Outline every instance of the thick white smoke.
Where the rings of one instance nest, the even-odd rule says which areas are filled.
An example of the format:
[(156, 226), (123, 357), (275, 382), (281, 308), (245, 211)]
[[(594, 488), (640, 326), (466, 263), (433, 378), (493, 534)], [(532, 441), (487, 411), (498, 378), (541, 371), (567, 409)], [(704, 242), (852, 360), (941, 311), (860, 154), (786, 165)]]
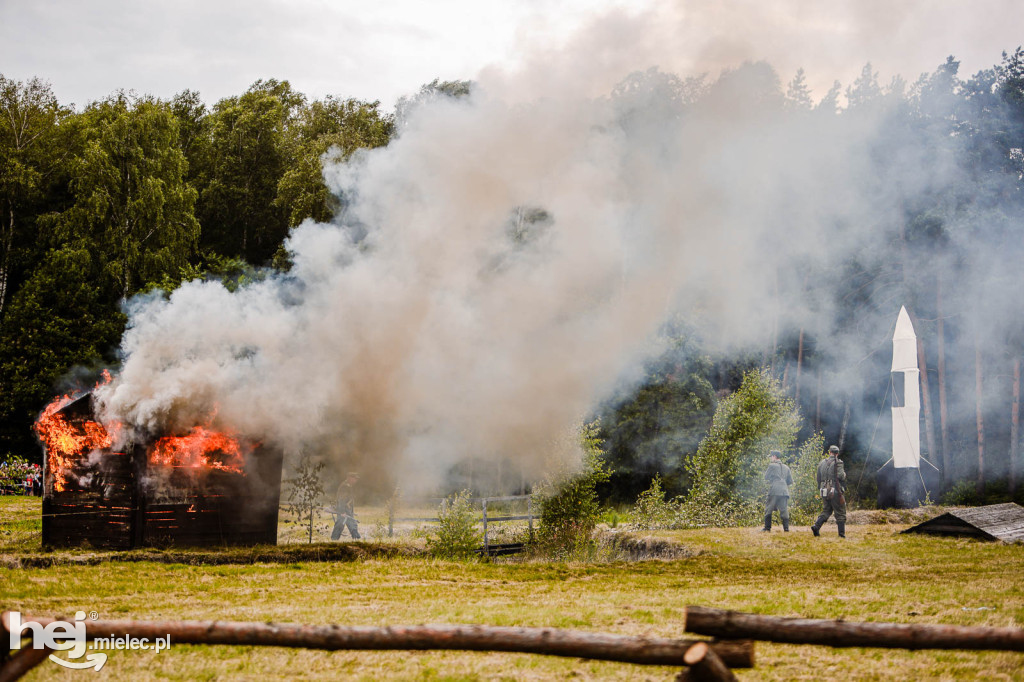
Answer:
[[(949, 183), (956, 169), (937, 159), (908, 158), (892, 173), (910, 178), (898, 189), (872, 169), (879, 111), (840, 126), (828, 110), (792, 111), (779, 94), (778, 76), (765, 63), (744, 64), (706, 81), (684, 81), (651, 69), (625, 79), (620, 57), (601, 78), (621, 84), (598, 95), (587, 49), (608, 40), (606, 21), (551, 63), (514, 73), (485, 73), (469, 99), (437, 101), (416, 109), (392, 144), (327, 170), (328, 182), (348, 206), (334, 224), (302, 224), (286, 241), (295, 268), (230, 293), (217, 282), (189, 282), (169, 296), (134, 300), (123, 346), (124, 369), (100, 395), (107, 415), (142, 429), (162, 430), (208, 418), (293, 453), (303, 450), (329, 454), (342, 466), (389, 476), (406, 487), (429, 487), (442, 480), (451, 465), (469, 459), (512, 460), (531, 478), (562, 456), (562, 436), (651, 353), (655, 331), (670, 314), (683, 312), (715, 347), (763, 347), (777, 327), (805, 327), (824, 337), (833, 329), (830, 265), (856, 256), (884, 222), (896, 220), (906, 194), (935, 191)], [(855, 339), (834, 339), (837, 356), (863, 354), (863, 341), (884, 328)], [(574, 64), (588, 63), (586, 84)]]

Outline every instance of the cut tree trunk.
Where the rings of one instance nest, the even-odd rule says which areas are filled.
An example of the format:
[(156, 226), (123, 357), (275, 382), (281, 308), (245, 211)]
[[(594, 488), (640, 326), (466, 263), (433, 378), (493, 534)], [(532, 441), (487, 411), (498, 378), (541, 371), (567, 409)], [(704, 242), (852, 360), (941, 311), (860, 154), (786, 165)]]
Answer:
[(1009, 490), (1011, 498), (1015, 498), (1017, 485), (1017, 462), (1020, 436), (1019, 429), (1021, 374), (1021, 360), (1018, 356), (1013, 362), (1013, 396), (1011, 408), (1011, 429), (1009, 459)]
[(688, 605), (686, 612), (686, 632), (724, 638), (740, 638), (774, 642), (821, 645), (835, 647), (865, 647), (911, 649), (948, 649), (1024, 651), (1024, 628), (862, 622), (765, 616)]
[(798, 349), (795, 383), (795, 396), (794, 401), (799, 408), (799, 404), (801, 383), (802, 365), (804, 345), (804, 330), (801, 326), (799, 334)]
[(844, 445), (845, 437), (850, 415), (850, 405), (848, 400), (844, 404), (844, 414), (841, 426), (838, 445), (841, 451)]
[[(287, 623), (256, 623), (209, 621), (83, 621), (88, 639), (100, 637), (169, 637), (172, 644), (218, 644), (252, 646), (260, 645), (331, 650), (462, 650), (528, 653), (652, 665), (684, 665), (684, 654), (695, 644), (703, 640), (642, 637), (583, 632), (560, 629), (469, 625), (433, 625), (374, 627), (315, 626)], [(709, 642), (711, 648), (720, 659), (733, 668), (753, 668), (753, 642), (732, 640), (724, 642)], [(23, 622), (36, 622), (45, 626), (56, 619), (22, 615)], [(9, 621), (9, 612), (4, 612), (2, 619), (5, 629)]]
[[(925, 435), (929, 458), (937, 459), (934, 423), (929, 385), (928, 370), (921, 327), (914, 313), (910, 312), (911, 321), (918, 334), (917, 342), (921, 396), (925, 422)], [(942, 477), (946, 476), (943, 471)]]
[[(937, 453), (934, 424), (927, 365), (923, 341), (919, 336), (918, 341), (918, 349), (923, 413), (924, 411), (926, 441), (929, 457), (934, 460), (938, 458)], [(946, 476), (943, 471), (942, 477)]]
[[(19, 679), (25, 675), (32, 669), (47, 659), (54, 650), (46, 648), (37, 649), (33, 648), (23, 648), (14, 652), (6, 659), (0, 658), (0, 682), (12, 682)], [(4, 631), (4, 635), (8, 634)]]
[(778, 353), (779, 315), (780, 304), (779, 301), (779, 290), (778, 271), (774, 270), (774, 311), (773, 322), (772, 343), (771, 376), (776, 379), (776, 361)]
[(976, 335), (975, 341), (976, 385), (976, 412), (978, 459), (976, 492), (978, 504), (982, 502), (985, 491), (985, 468), (983, 403), (983, 378), (980, 342)]
[(949, 421), (946, 394), (946, 381), (944, 322), (942, 303), (941, 282), (941, 277), (937, 275), (936, 282), (937, 336), (937, 371), (940, 412), (940, 424), (942, 467), (942, 490), (948, 489), (952, 476), (948, 437), (948, 425)]
[(7, 298), (7, 286), (9, 278), (10, 262), (10, 255), (13, 244), (13, 235), (15, 227), (14, 212), (12, 207), (9, 211), (7, 225), (0, 240), (0, 250), (2, 250), (2, 255), (0, 255), (0, 320), (2, 320)]
[(732, 672), (705, 642), (698, 642), (688, 649), (684, 656), (684, 663), (688, 666), (688, 670), (682, 672), (676, 678), (676, 682), (731, 682), (737, 679)]
[(821, 431), (821, 399), (822, 377), (820, 366), (817, 371), (817, 384), (816, 401), (815, 424), (815, 431)]

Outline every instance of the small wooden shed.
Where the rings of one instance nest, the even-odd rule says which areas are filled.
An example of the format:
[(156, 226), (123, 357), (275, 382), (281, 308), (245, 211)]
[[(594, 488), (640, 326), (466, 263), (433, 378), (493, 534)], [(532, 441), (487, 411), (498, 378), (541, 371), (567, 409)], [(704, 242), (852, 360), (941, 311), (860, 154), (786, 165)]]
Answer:
[(1013, 503), (999, 504), (955, 509), (903, 531), (905, 533), (920, 533), (951, 536), (970, 537), (987, 540), (1009, 542), (1024, 542), (1024, 507)]
[[(59, 484), (49, 452), (44, 458), (44, 491), (42, 503), (42, 540), (45, 547), (74, 547), (85, 545), (97, 548), (126, 549), (148, 546), (194, 546), (276, 544), (283, 455), (280, 451), (255, 445), (245, 455), (244, 468), (232, 470), (213, 467), (155, 465), (147, 444), (135, 443), (117, 452), (106, 447), (63, 461)], [(57, 411), (78, 432), (94, 417), (89, 393)]]

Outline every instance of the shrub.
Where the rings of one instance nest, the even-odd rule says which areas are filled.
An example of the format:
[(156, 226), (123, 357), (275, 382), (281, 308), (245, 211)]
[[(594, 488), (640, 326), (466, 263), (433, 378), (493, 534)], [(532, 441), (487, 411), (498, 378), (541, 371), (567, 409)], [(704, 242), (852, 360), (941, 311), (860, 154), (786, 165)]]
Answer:
[(805, 441), (797, 451), (795, 460), (789, 463), (795, 484), (790, 487), (791, 496), (789, 501), (791, 520), (794, 524), (810, 524), (815, 519), (821, 508), (821, 501), (816, 479), (817, 466), (821, 460), (824, 449), (824, 435), (818, 432)]
[(941, 504), (951, 506), (966, 506), (978, 504), (978, 499), (975, 481), (961, 480), (953, 484), (940, 498)]
[(385, 539), (391, 537), (393, 533), (390, 520), (396, 516), (399, 503), (401, 499), (401, 491), (397, 486), (389, 497), (385, 502), (385, 509), (387, 516), (387, 520), (383, 518), (379, 518), (375, 521), (374, 526), (370, 533), (371, 539), (378, 543), (383, 543)]
[(537, 533), (536, 546), (541, 552), (555, 558), (569, 560), (582, 560), (593, 558), (598, 550), (594, 542), (594, 532), (601, 515), (596, 486), (609, 478), (610, 474), (601, 458), (601, 442), (597, 435), (600, 424), (596, 421), (581, 428), (580, 441), (583, 451), (582, 465), (579, 470), (572, 472), (563, 470), (554, 474), (534, 495), (539, 514), (540, 527)]
[(614, 529), (618, 527), (620, 523), (628, 517), (620, 512), (618, 509), (608, 508), (602, 514), (601, 521), (606, 524), (609, 528)]
[(477, 530), (477, 524), (475, 511), (470, 501), (470, 491), (464, 490), (442, 501), (438, 513), (438, 526), (436, 532), (427, 539), (427, 548), (436, 557), (446, 559), (465, 559), (473, 557), (482, 542), (481, 532)]
[(320, 475), (325, 466), (323, 462), (314, 462), (304, 455), (296, 468), (296, 477), (284, 481), (291, 486), (288, 498), (287, 508), (298, 516), (300, 523), (304, 516), (308, 516), (308, 540), (312, 544), (314, 520), (324, 491)]
[(637, 530), (650, 530), (672, 528), (677, 524), (680, 511), (679, 501), (674, 500), (666, 502), (660, 475), (656, 475), (647, 490), (641, 493), (629, 515), (630, 526)]
[[(766, 368), (745, 372), (740, 389), (721, 401), (716, 409), (710, 432), (701, 442), (696, 453), (684, 463), (693, 483), (680, 508), (679, 524), (683, 526), (725, 526), (753, 524), (761, 518), (768, 487), (763, 478), (769, 450), (791, 451), (802, 421), (798, 410)], [(790, 499), (800, 509), (808, 505), (814, 486), (814, 471), (821, 452), (821, 435), (816, 435), (801, 445), (793, 470), (795, 495)]]

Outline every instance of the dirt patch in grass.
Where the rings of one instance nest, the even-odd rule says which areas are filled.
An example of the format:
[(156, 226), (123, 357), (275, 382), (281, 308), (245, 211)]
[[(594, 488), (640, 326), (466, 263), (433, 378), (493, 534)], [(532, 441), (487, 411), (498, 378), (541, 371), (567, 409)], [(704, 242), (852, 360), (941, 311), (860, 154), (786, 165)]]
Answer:
[(205, 549), (172, 549), (166, 550), (148, 549), (124, 551), (80, 553), (58, 552), (16, 555), (8, 554), (0, 555), (0, 566), (8, 568), (46, 568), (56, 566), (89, 566), (112, 562), (149, 562), (198, 566), (209, 565), (252, 564), (287, 564), (303, 562), (344, 562), (418, 556), (424, 553), (423, 549), (412, 545), (361, 543), (319, 543), (307, 545), (263, 546), (239, 548)]
[(946, 507), (934, 505), (928, 505), (909, 509), (874, 509), (852, 510), (848, 512), (847, 523), (853, 525), (918, 524), (947, 512), (952, 507)]
[(673, 560), (690, 558), (700, 555), (702, 551), (690, 548), (674, 540), (646, 535), (638, 535), (633, 533), (613, 531), (606, 531), (597, 538), (601, 546), (610, 550), (615, 559), (629, 561), (660, 560)]

